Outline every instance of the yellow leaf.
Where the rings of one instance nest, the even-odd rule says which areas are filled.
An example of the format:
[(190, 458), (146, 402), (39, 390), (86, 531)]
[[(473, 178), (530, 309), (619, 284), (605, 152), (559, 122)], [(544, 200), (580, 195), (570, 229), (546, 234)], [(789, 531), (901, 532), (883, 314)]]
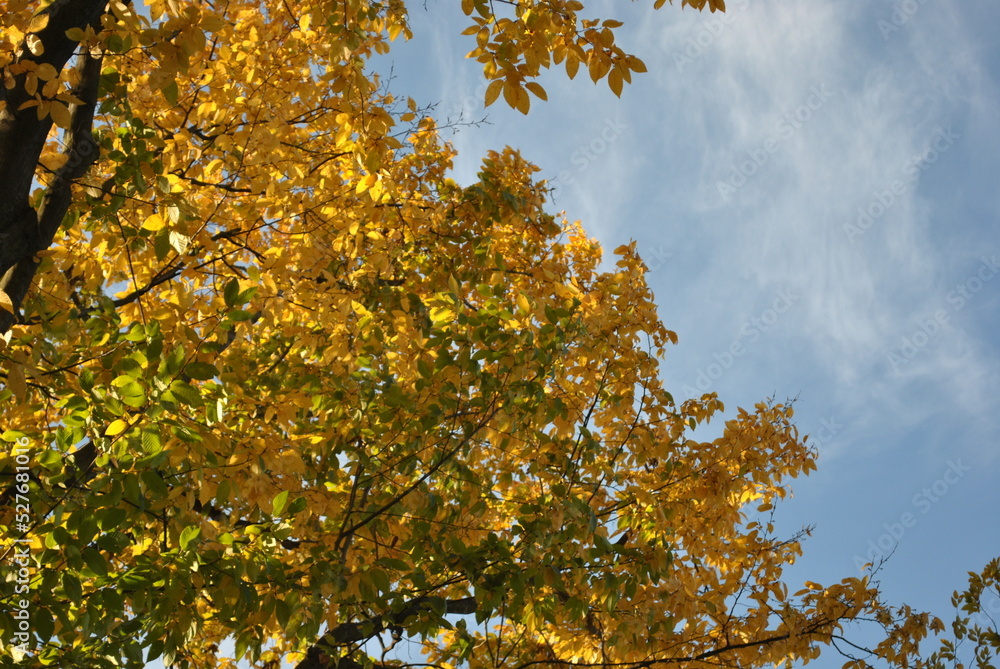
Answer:
[[(169, 174), (165, 176), (170, 186), (170, 191), (175, 193), (184, 191), (184, 183), (178, 175)], [(171, 222), (176, 223), (179, 218), (179, 211), (176, 207), (170, 206), (167, 210)]]
[(23, 401), (27, 393), (27, 388), (23, 365), (15, 363), (10, 363), (7, 374), (6, 383), (7, 387), (11, 390), (18, 401)]
[(516, 107), (522, 114), (528, 114), (530, 107), (530, 99), (527, 90), (518, 86), (517, 91)]
[(377, 202), (381, 201), (382, 196), (384, 192), (384, 185), (381, 179), (377, 178), (372, 185), (368, 192), (368, 193), (372, 200)]
[(453, 321), (456, 314), (453, 308), (449, 306), (439, 306), (430, 308), (429, 314), (432, 322), (436, 327), (440, 327)]
[(119, 435), (126, 430), (129, 426), (128, 422), (122, 419), (115, 419), (107, 428), (105, 432), (105, 436), (112, 437)]
[(30, 52), (35, 56), (41, 56), (44, 52), (44, 47), (41, 39), (36, 34), (30, 34), (26, 37), (25, 42)]
[(225, 164), (223, 160), (219, 159), (212, 160), (205, 166), (204, 171), (206, 175), (214, 174), (217, 170)]
[(224, 28), (227, 22), (221, 17), (209, 14), (203, 14), (200, 20), (200, 27), (204, 30), (213, 33), (218, 32)]
[(520, 90), (520, 86), (509, 79), (503, 83), (503, 92), (505, 100), (511, 108), (518, 109), (518, 91)]
[(72, 116), (67, 106), (57, 101), (52, 101), (49, 110), (50, 115), (57, 126), (64, 129), (69, 129), (71, 125)]
[(504, 86), (504, 82), (501, 80), (493, 80), (488, 87), (485, 96), (485, 106), (489, 106), (495, 102)]
[(43, 81), (48, 81), (57, 77), (58, 73), (54, 66), (48, 63), (41, 63), (35, 71), (36, 76)]
[(35, 33), (42, 31), (48, 25), (50, 14), (46, 13), (44, 14), (38, 14), (33, 17), (29, 25), (28, 32)]
[(517, 296), (517, 304), (519, 309), (525, 314), (530, 313), (531, 307), (529, 302), (526, 296), (522, 293)]
[(0, 290), (0, 308), (12, 313), (14, 312), (13, 302), (9, 295), (5, 291)]
[(566, 69), (568, 77), (571, 79), (575, 78), (579, 68), (580, 62), (578, 58), (571, 54), (567, 57), (566, 64)]
[(592, 52), (588, 65), (589, 74), (595, 83), (605, 76), (610, 68), (610, 63), (604, 55), (596, 52)]
[(635, 72), (642, 73), (648, 72), (646, 66), (642, 60), (636, 57), (632, 56), (628, 56), (626, 59), (626, 64), (629, 69)]
[[(35, 96), (37, 92), (38, 82), (37, 76), (33, 73), (29, 73), (26, 75), (24, 84), (25, 90), (28, 96)], [(24, 109), (28, 102), (36, 102), (34, 101), (28, 101), (20, 106), (19, 109)]]
[(547, 96), (546, 92), (543, 87), (536, 82), (529, 82), (525, 84), (526, 88), (536, 95), (539, 98), (547, 101)]
[(374, 174), (368, 174), (359, 181), (356, 187), (356, 193), (359, 195), (372, 188), (379, 178)]
[(147, 230), (156, 231), (162, 229), (165, 223), (159, 214), (153, 214), (146, 218), (141, 227)]
[(616, 70), (612, 70), (608, 77), (608, 82), (609, 86), (616, 96), (620, 98), (623, 88), (623, 80), (621, 74)]

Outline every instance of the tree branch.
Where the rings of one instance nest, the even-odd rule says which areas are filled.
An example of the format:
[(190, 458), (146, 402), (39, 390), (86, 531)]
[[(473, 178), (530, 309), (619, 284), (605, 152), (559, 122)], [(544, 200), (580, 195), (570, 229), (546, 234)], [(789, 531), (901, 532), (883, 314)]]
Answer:
[(309, 648), (305, 659), (296, 665), (295, 669), (360, 669), (363, 665), (358, 661), (349, 657), (335, 657), (331, 655), (337, 647), (359, 642), (369, 639), (388, 628), (403, 627), (409, 619), (423, 612), (443, 608), (445, 614), (467, 615), (475, 613), (477, 609), (476, 599), (472, 597), (450, 600), (439, 597), (420, 597), (408, 603), (398, 612), (372, 618), (362, 622), (350, 622), (339, 625), (328, 632)]

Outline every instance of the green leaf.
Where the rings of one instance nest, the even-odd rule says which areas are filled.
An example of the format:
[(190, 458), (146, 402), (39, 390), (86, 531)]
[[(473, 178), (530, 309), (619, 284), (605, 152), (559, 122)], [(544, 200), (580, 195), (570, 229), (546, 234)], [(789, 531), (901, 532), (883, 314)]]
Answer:
[(255, 295), (257, 291), (257, 287), (253, 286), (246, 289), (240, 292), (237, 299), (239, 304), (245, 304), (249, 302)]
[(161, 497), (166, 495), (170, 490), (159, 473), (153, 470), (147, 470), (141, 473), (142, 481), (150, 491)]
[(204, 362), (195, 361), (189, 363), (185, 366), (184, 371), (190, 378), (197, 380), (209, 380), (219, 375), (218, 369), (212, 364)]
[(127, 518), (127, 513), (124, 508), (116, 507), (110, 507), (99, 512), (100, 518), (98, 523), (101, 530), (105, 532), (112, 530), (120, 525)]
[[(126, 341), (135, 342), (145, 341), (145, 328), (140, 324), (135, 322), (129, 330), (127, 334), (123, 337)], [(121, 364), (120, 360), (119, 364)]]
[(131, 544), (129, 536), (122, 532), (115, 531), (105, 534), (98, 538), (97, 543), (100, 548), (106, 551), (110, 554), (114, 554), (123, 550)]
[(172, 247), (172, 237), (175, 233), (164, 227), (159, 230), (154, 238), (154, 250), (157, 260), (162, 261), (169, 255)]
[(186, 549), (191, 542), (199, 535), (201, 531), (200, 527), (193, 525), (184, 528), (180, 535), (179, 544), (182, 550)]
[(83, 591), (82, 590), (82, 586), (79, 580), (75, 575), (68, 571), (64, 571), (62, 577), (63, 587), (67, 596), (71, 601), (78, 602), (82, 600)]
[(91, 547), (87, 547), (82, 551), (82, 556), (88, 567), (95, 575), (103, 577), (108, 575), (107, 562), (103, 555), (97, 550)]
[(36, 610), (33, 622), (34, 630), (42, 642), (46, 642), (52, 638), (54, 631), (55, 622), (53, 617), (47, 609), (39, 607)]
[(162, 640), (154, 640), (150, 645), (147, 653), (146, 660), (148, 662), (155, 660), (163, 654), (164, 644)]
[(304, 497), (300, 497), (295, 499), (289, 507), (287, 511), (287, 516), (292, 516), (299, 513), (305, 509), (307, 505), (307, 501)]
[(249, 634), (245, 633), (237, 637), (235, 645), (235, 658), (240, 661), (246, 653), (249, 646)]
[(287, 503), (290, 492), (288, 490), (284, 490), (274, 497), (272, 504), (272, 514), (276, 516), (280, 516)]
[(240, 288), (239, 281), (234, 278), (227, 282), (224, 288), (224, 299), (226, 306), (232, 308), (239, 304)]
[(89, 393), (94, 388), (95, 378), (93, 372), (89, 369), (84, 369), (80, 372), (79, 379), (81, 387), (84, 391)]
[(376, 564), (377, 564), (391, 570), (403, 572), (411, 570), (410, 564), (402, 560), (395, 558), (384, 557), (376, 560)]
[(146, 401), (145, 390), (137, 381), (133, 380), (129, 377), (119, 377), (115, 381), (122, 379), (130, 379), (127, 381), (123, 381), (118, 388), (118, 394), (122, 402), (127, 405), (134, 408), (142, 407)]
[(385, 572), (379, 569), (372, 569), (370, 572), (370, 577), (373, 584), (380, 592), (385, 593), (390, 592), (391, 588), (389, 577)]
[(287, 628), (288, 623), (291, 613), (288, 605), (280, 598), (275, 601), (275, 614), (279, 625), (283, 628)]
[(202, 404), (202, 400), (200, 394), (194, 388), (184, 381), (179, 380), (175, 380), (170, 386), (168, 390), (165, 394), (165, 399), (169, 400), (175, 398), (185, 404), (194, 406), (198, 406)]
[(151, 582), (151, 574), (146, 571), (133, 568), (123, 575), (120, 581), (121, 585), (127, 590), (134, 589), (138, 589), (147, 585)]
[(141, 435), (141, 442), (144, 453), (147, 457), (156, 455), (162, 451), (162, 442), (160, 434), (156, 428), (143, 428)]
[(44, 468), (49, 470), (53, 470), (59, 468), (63, 465), (62, 456), (58, 451), (51, 449), (46, 449), (39, 452), (35, 457), (35, 463)]
[(178, 101), (179, 90), (176, 81), (173, 80), (162, 88), (161, 91), (169, 104), (173, 106), (177, 105)]

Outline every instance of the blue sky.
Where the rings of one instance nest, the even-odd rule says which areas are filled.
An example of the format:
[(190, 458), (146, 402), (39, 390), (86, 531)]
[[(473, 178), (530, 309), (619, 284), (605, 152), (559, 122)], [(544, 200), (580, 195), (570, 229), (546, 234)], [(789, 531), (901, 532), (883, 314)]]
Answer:
[[(477, 119), (487, 113), (491, 124), (462, 129), (450, 138), (458, 150), (455, 179), (470, 184), (486, 151), (512, 145), (559, 184), (553, 208), (581, 221), (608, 251), (633, 239), (646, 259), (662, 320), (681, 338), (662, 363), (667, 385), (678, 400), (708, 390), (718, 392), (730, 412), (769, 397), (797, 397), (798, 425), (820, 449), (820, 470), (795, 484), (795, 497), (780, 509), (780, 520), (790, 533), (803, 525), (817, 525), (790, 579), (828, 582), (856, 574), (861, 560), (895, 551), (880, 578), (887, 596), (950, 618), (949, 594), (1000, 550), (1000, 457), (1000, 317), (1000, 238), (997, 233), (1000, 161), (999, 5), (985, 0), (842, 3), (825, 0), (730, 0), (727, 17), (667, 6), (655, 13), (648, 3), (598, 2), (587, 5), (595, 16), (624, 20), (618, 42), (649, 66), (619, 98), (582, 75), (569, 82), (561, 70), (543, 78), (550, 102), (535, 101), (527, 118), (498, 104), (483, 110), (480, 64), (462, 57), (473, 47), (457, 4), (430, 0), (411, 6), (414, 41), (397, 45), (379, 68), (394, 67), (393, 91), (438, 104), (437, 117)], [(840, 666), (832, 654), (815, 666)]]

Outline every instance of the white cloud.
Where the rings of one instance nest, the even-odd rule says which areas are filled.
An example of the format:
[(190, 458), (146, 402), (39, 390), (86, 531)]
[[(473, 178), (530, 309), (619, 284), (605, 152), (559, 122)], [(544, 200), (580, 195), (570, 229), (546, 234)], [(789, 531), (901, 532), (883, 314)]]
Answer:
[[(650, 21), (642, 35), (640, 52), (658, 50), (664, 57), (654, 68), (659, 107), (671, 129), (664, 133), (663, 147), (674, 143), (678, 135), (691, 137), (685, 155), (663, 160), (664, 180), (678, 179), (696, 187), (670, 192), (704, 239), (705, 271), (689, 279), (691, 296), (723, 293), (752, 305), (755, 294), (795, 284), (805, 297), (793, 316), (798, 333), (835, 383), (865, 398), (856, 408), (876, 406), (907, 411), (888, 398), (907, 393), (911, 383), (955, 384), (954, 402), (979, 411), (985, 383), (992, 377), (976, 370), (996, 368), (995, 351), (974, 344), (962, 329), (951, 328), (940, 336), (955, 340), (965, 354), (956, 357), (950, 348), (928, 346), (908, 372), (883, 379), (889, 349), (912, 330), (914, 320), (939, 308), (945, 297), (939, 282), (957, 265), (938, 245), (945, 211), (925, 193), (925, 181), (934, 179), (940, 157), (971, 137), (952, 138), (971, 107), (995, 111), (996, 95), (986, 98), (973, 84), (985, 78), (972, 50), (954, 50), (952, 45), (970, 43), (952, 5), (928, 6), (886, 41), (877, 30), (877, 19), (892, 8), (846, 9), (842, 3), (818, 1), (807, 5), (778, 2), (732, 3), (730, 22), (712, 24), (714, 18), (685, 11), (664, 30)], [(844, 227), (860, 218), (860, 235)], [(693, 298), (687, 306), (711, 317)]]

